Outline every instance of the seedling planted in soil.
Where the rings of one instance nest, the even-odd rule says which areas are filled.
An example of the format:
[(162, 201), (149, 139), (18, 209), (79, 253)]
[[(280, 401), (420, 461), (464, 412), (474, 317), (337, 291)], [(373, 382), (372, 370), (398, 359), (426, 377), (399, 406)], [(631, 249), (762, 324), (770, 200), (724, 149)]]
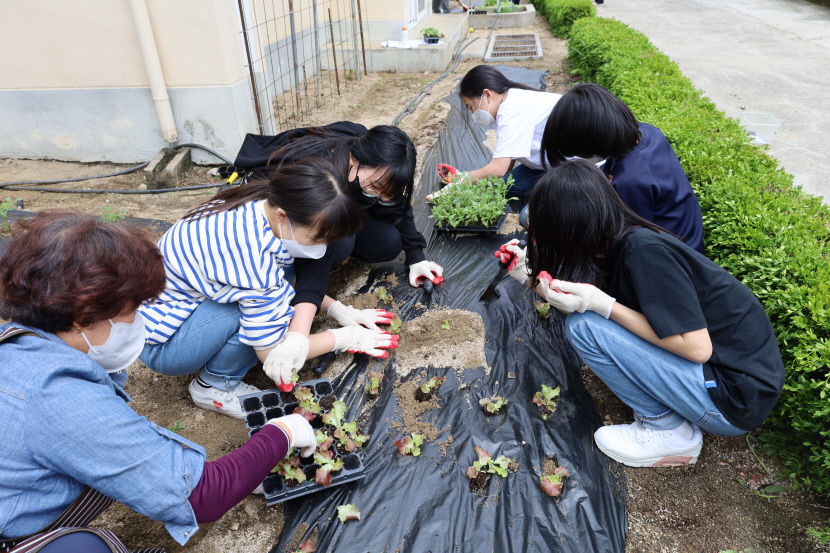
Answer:
[(494, 396), (491, 398), (482, 398), (479, 402), (479, 404), (486, 415), (493, 415), (498, 413), (508, 404), (507, 400), (500, 396)]
[(438, 390), (443, 382), (446, 380), (446, 377), (433, 377), (418, 388), (415, 392), (415, 397), (416, 401), (421, 402), (430, 400), (432, 397), (432, 392)]
[(383, 378), (383, 372), (379, 370), (369, 372), (368, 375), (370, 380), (367, 386), (367, 392), (369, 396), (373, 398), (378, 396), (380, 392), (379, 388)]
[(393, 298), (391, 294), (389, 294), (385, 287), (382, 286), (377, 289), (377, 295), (379, 301), (385, 304), (389, 304), (392, 302)]
[(392, 321), (390, 325), (389, 330), (391, 334), (397, 334), (402, 325), (402, 321), (399, 316), (396, 315)]
[(450, 330), (450, 325), (448, 320), (444, 320), (441, 326), (441, 329), (444, 330)]
[(535, 302), (535, 307), (539, 317), (544, 318), (550, 318), (550, 304), (545, 302), (540, 302)]
[(541, 391), (536, 392), (532, 400), (533, 403), (541, 408), (542, 412), (542, 419), (547, 421), (547, 417), (555, 411), (560, 391), (560, 386), (553, 388), (543, 384)]
[(541, 489), (549, 496), (554, 497), (559, 497), (561, 494), (565, 479), (571, 475), (565, 467), (558, 466), (553, 469), (553, 474), (543, 474), (540, 478)]
[(474, 461), (472, 466), (468, 467), (466, 473), (470, 481), (471, 490), (476, 491), (482, 490), (487, 484), (491, 475), (495, 474), (502, 477), (508, 477), (508, 470), (515, 470), (516, 465), (516, 461), (503, 455), (493, 459), (487, 450), (479, 446), (474, 446), (478, 459)]
[(310, 541), (306, 540), (301, 543), (299, 547), (295, 553), (316, 553), (316, 545), (311, 543)]
[(361, 514), (360, 510), (353, 504), (345, 504), (337, 507), (338, 517), (341, 522), (345, 522), (348, 520), (360, 520)]
[(423, 442), (424, 436), (420, 434), (411, 434), (411, 435), (395, 441), (394, 444), (397, 448), (400, 455), (405, 455), (420, 456), (421, 452), (420, 447)]

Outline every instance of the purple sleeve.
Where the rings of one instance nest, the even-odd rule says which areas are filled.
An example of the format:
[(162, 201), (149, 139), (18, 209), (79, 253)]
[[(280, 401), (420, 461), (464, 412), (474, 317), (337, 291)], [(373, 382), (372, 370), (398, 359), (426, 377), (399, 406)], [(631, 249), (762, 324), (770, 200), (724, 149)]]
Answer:
[(288, 438), (283, 430), (273, 425), (265, 425), (260, 431), (250, 438), (248, 442), (231, 453), (216, 460), (205, 463), (201, 479), (189, 497), (189, 501), (199, 524), (216, 521), (258, 486), (278, 462), (284, 458), (288, 450)]

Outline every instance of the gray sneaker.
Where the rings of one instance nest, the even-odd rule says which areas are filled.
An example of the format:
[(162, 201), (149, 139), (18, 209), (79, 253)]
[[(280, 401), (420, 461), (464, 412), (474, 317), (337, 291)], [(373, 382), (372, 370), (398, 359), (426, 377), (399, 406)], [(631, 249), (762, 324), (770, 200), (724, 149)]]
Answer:
[(226, 391), (212, 386), (205, 386), (197, 381), (199, 379), (193, 379), (189, 385), (189, 391), (193, 400), (196, 405), (205, 409), (218, 412), (237, 419), (243, 419), (243, 411), (239, 400), (239, 396), (260, 392), (261, 390), (254, 386), (241, 382), (236, 387), (230, 391)]

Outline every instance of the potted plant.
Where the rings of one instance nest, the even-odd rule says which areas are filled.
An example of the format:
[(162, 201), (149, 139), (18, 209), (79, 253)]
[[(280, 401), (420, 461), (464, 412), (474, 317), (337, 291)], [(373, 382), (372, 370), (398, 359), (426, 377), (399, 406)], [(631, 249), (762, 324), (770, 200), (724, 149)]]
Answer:
[(440, 36), (439, 30), (433, 27), (428, 27), (423, 30), (423, 37), (424, 41), (428, 44), (436, 44), (439, 42)]
[(446, 186), (430, 200), (432, 204), (431, 218), (435, 221), (436, 229), (453, 232), (496, 232), (500, 227), (506, 214), (507, 202), (513, 198), (507, 198), (507, 192), (513, 184), (512, 174), (506, 180), (500, 177), (491, 176), (484, 179), (474, 180), (462, 176)]

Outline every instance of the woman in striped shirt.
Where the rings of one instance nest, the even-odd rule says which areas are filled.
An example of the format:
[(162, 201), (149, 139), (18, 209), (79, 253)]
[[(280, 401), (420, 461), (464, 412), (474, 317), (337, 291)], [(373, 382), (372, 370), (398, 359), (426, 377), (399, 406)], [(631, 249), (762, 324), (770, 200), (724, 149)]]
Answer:
[(222, 192), (186, 215), (162, 236), (157, 245), (164, 259), (167, 279), (164, 291), (156, 301), (139, 308), (146, 321), (146, 343), (140, 358), (151, 370), (168, 375), (200, 374), (189, 385), (191, 396), (198, 406), (239, 418), (243, 416), (237, 397), (259, 391), (240, 380), (260, 360), (266, 373), (283, 390), (292, 390), (294, 373), (306, 360), (331, 351), (359, 351), (381, 357), (389, 354), (383, 349), (397, 346), (397, 338), (379, 330), (354, 326), (330, 330), (309, 336), (295, 329), (292, 280), (293, 262), (296, 257), (318, 257), (325, 252), (327, 244), (355, 233), (360, 225), (359, 211), (348, 193), (343, 174), (325, 160), (312, 159), (281, 167), (267, 179)]

